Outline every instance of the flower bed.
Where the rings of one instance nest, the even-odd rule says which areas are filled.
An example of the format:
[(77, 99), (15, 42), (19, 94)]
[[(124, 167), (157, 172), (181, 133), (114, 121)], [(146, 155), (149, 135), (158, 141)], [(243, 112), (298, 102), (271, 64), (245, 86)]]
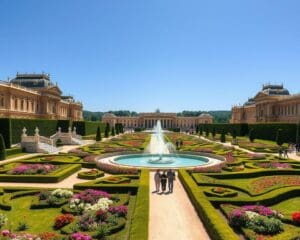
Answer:
[(278, 175), (280, 176), (270, 176), (262, 177), (252, 180), (249, 186), (250, 190), (257, 194), (267, 191), (267, 190), (272, 188), (275, 187), (294, 186), (300, 186), (300, 176), (282, 176)]
[(31, 175), (40, 174), (45, 175), (50, 173), (59, 168), (58, 167), (58, 166), (51, 164), (21, 164), (19, 165), (13, 169), (7, 172), (8, 174), (17, 175)]
[(81, 169), (81, 164), (65, 164), (61, 163), (51, 164), (46, 163), (42, 164), (36, 163), (38, 164), (16, 163), (9, 163), (2, 166), (7, 170), (0, 173), (0, 181), (5, 182), (28, 182), (49, 183), (58, 182), (62, 180)]
[(263, 168), (278, 169), (283, 169), (292, 168), (290, 164), (288, 163), (272, 162), (265, 162), (263, 163), (255, 163), (255, 167), (256, 166)]
[(121, 166), (117, 166), (109, 164), (98, 162), (97, 165), (98, 168), (103, 171), (107, 173), (114, 174), (138, 174), (139, 172), (139, 170), (134, 168), (123, 167)]
[(91, 179), (89, 180), (95, 179), (101, 177), (105, 176), (104, 175), (104, 172), (97, 169), (92, 169), (88, 171), (79, 172), (78, 174), (78, 178), (83, 179)]
[[(230, 206), (233, 208), (227, 215), (230, 224), (233, 228), (240, 229), (244, 228), (249, 229), (253, 231), (257, 234), (268, 235), (274, 235), (279, 233), (283, 231), (283, 224), (281, 220), (283, 216), (279, 213), (267, 207), (260, 205), (244, 205), (246, 206), (238, 207)], [(224, 206), (227, 207), (228, 209), (228, 206)]]

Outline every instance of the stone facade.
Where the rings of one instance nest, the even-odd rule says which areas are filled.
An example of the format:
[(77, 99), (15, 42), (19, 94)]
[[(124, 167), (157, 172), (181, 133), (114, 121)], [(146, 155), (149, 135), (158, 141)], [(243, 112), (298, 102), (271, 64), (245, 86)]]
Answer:
[(118, 117), (110, 113), (106, 113), (101, 120), (105, 123), (109, 123), (113, 127), (116, 123), (120, 123), (126, 128), (144, 128), (149, 129), (153, 128), (157, 121), (160, 120), (162, 127), (166, 129), (171, 128), (179, 128), (183, 130), (194, 129), (198, 124), (203, 123), (213, 123), (213, 117), (209, 114), (202, 114), (197, 117), (181, 117), (174, 113), (164, 113), (156, 112), (154, 113), (141, 113), (137, 116), (131, 117)]
[(0, 81), (0, 117), (21, 118), (28, 118), (33, 119), (37, 118), (50, 119), (59, 119), (82, 120), (82, 115), (83, 107), (81, 103), (76, 101), (70, 96), (62, 96), (62, 93), (58, 86), (53, 84), (50, 80), (49, 74), (17, 74), (16, 78), (9, 81)]
[(282, 86), (284, 85), (272, 85), (268, 84), (263, 86), (262, 90), (256, 94), (255, 98), (251, 98), (242, 106), (233, 106), (232, 111), (231, 123), (256, 123), (277, 122), (298, 123), (300, 120), (300, 94), (294, 95), (290, 95), (289, 91)]

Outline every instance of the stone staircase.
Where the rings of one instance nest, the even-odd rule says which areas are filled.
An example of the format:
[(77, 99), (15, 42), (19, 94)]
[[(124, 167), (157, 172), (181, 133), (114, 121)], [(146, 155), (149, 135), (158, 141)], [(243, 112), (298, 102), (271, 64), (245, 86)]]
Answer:
[(49, 154), (58, 153), (59, 151), (59, 149), (58, 148), (46, 143), (40, 142), (39, 142), (38, 146), (39, 152), (47, 153)]

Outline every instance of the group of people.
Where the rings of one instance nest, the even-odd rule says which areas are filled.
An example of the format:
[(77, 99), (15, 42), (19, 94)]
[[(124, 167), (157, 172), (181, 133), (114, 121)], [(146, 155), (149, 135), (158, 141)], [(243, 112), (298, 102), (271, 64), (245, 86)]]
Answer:
[(175, 173), (173, 170), (169, 169), (168, 171), (164, 170), (161, 174), (161, 171), (159, 170), (157, 170), (154, 176), (156, 191), (154, 192), (159, 193), (161, 187), (162, 192), (163, 194), (166, 190), (167, 182), (168, 184), (168, 189), (169, 193), (171, 193), (173, 192), (173, 188), (175, 177)]
[(297, 153), (300, 152), (300, 143), (289, 143), (287, 148), (285, 147), (280, 146), (278, 150), (279, 158), (288, 158), (288, 153), (293, 153), (293, 152)]

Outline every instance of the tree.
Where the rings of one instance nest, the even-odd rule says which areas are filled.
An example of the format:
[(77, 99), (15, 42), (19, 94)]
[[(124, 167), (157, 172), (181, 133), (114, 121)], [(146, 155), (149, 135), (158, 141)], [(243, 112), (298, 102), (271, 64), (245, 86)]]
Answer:
[(115, 127), (112, 127), (111, 131), (111, 135), (114, 136), (115, 136)]
[(115, 129), (116, 135), (119, 135), (120, 131), (120, 128), (118, 123), (116, 124), (115, 125)]
[(199, 125), (196, 125), (196, 134), (200, 133), (199, 132)]
[(96, 141), (98, 142), (102, 140), (101, 131), (100, 126), (97, 127), (96, 137)]
[(255, 138), (255, 133), (253, 127), (251, 130), (250, 128), (249, 134), (249, 138), (250, 142), (254, 142)]
[(232, 133), (233, 134), (231, 134), (233, 139), (236, 139), (237, 135), (236, 130), (237, 129), (233, 128)]
[(201, 126), (199, 129), (199, 133), (201, 137), (203, 134), (203, 130)]
[(105, 138), (108, 138), (109, 136), (110, 128), (109, 123), (106, 123), (105, 132)]
[(276, 137), (276, 141), (279, 146), (283, 146), (282, 145), (284, 142), (283, 136), (283, 132), (282, 129), (278, 129), (277, 132)]
[(223, 144), (224, 143), (226, 142), (226, 137), (225, 132), (223, 129), (221, 133), (220, 140)]
[(6, 155), (5, 144), (4, 139), (2, 134), (0, 134), (0, 160), (4, 160), (6, 159)]
[(214, 127), (212, 130), (212, 135), (214, 139), (216, 135), (216, 129)]
[(206, 137), (209, 137), (209, 128), (207, 126), (205, 133), (206, 133)]

